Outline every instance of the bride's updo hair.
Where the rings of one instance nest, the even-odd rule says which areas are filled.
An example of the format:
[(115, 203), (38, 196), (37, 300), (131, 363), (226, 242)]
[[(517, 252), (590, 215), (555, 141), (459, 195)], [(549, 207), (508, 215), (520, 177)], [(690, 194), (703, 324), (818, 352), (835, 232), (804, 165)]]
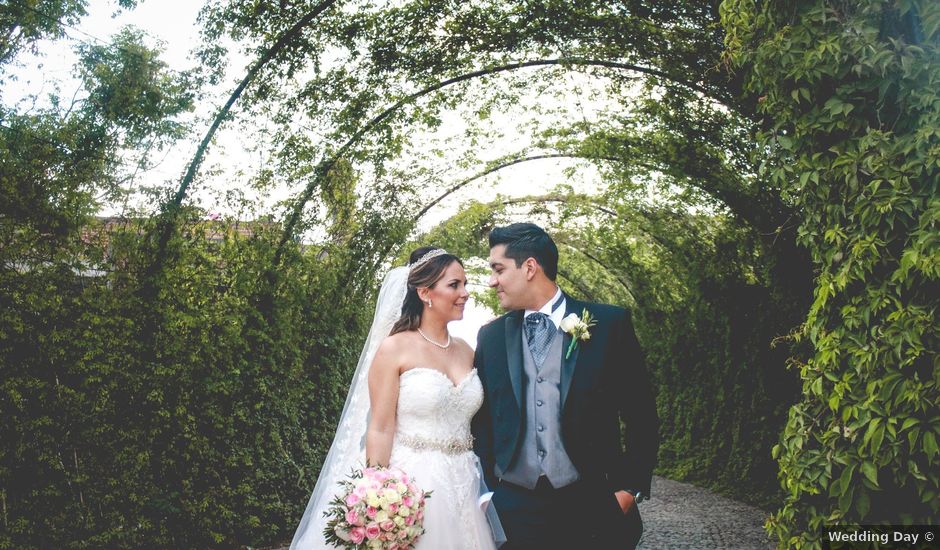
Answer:
[(390, 335), (405, 331), (417, 329), (420, 325), (424, 304), (417, 293), (417, 288), (432, 287), (442, 278), (445, 271), (452, 263), (456, 262), (463, 266), (462, 262), (458, 257), (448, 253), (441, 254), (420, 263), (419, 260), (428, 253), (439, 249), (439, 247), (421, 247), (412, 252), (409, 259), (410, 270), (407, 282), (407, 290), (400, 317), (393, 326)]

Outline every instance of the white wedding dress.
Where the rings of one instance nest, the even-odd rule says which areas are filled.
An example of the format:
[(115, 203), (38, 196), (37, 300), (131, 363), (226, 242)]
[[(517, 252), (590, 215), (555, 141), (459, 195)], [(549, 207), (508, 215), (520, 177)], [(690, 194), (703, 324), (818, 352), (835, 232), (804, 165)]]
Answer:
[(423, 367), (414, 367), (401, 374), (397, 416), (397, 429), (389, 464), (408, 473), (423, 491), (433, 491), (426, 503), (424, 523), (425, 532), (416, 545), (416, 550), (480, 550), (496, 548), (488, 523), (478, 504), (481, 482), (477, 456), (472, 452), (471, 419), (483, 402), (483, 389), (475, 369), (455, 384), (442, 371)]
[[(425, 491), (433, 491), (426, 503), (424, 522), (425, 533), (415, 546), (419, 550), (495, 549), (494, 539), (505, 542), (505, 536), (494, 509), (490, 505), (485, 514), (476, 503), (484, 487), (478, 459), (472, 451), (471, 420), (483, 402), (482, 384), (474, 369), (455, 385), (444, 372), (424, 367), (415, 367), (401, 373), (397, 410), (397, 429), (389, 464), (404, 470)], [(377, 300), (375, 317), (354, 374), (333, 442), (322, 465), (317, 481), (291, 543), (290, 550), (319, 550), (336, 548), (325, 541), (324, 532), (328, 521), (325, 513), (353, 469), (362, 469), (365, 464), (365, 435), (369, 417), (368, 371), (378, 347), (399, 317), (406, 289), (409, 267), (396, 267), (387, 274)]]

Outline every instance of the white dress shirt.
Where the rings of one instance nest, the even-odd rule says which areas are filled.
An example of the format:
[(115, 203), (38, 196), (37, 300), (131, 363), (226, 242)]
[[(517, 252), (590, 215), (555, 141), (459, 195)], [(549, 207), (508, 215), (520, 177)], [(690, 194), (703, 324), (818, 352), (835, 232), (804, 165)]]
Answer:
[(551, 299), (546, 302), (538, 311), (534, 310), (526, 309), (524, 313), (524, 317), (527, 317), (532, 314), (538, 312), (546, 314), (558, 330), (565, 313), (566, 299), (562, 298), (559, 306), (552, 312), (552, 306), (562, 295), (561, 287), (556, 287), (556, 292)]

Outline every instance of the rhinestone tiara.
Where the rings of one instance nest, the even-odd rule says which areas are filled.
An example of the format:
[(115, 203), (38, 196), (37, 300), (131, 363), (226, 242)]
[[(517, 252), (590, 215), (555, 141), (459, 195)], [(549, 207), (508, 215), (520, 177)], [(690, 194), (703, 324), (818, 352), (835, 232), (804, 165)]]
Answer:
[(448, 254), (448, 252), (441, 248), (436, 248), (426, 253), (413, 263), (409, 264), (408, 267), (412, 269), (434, 258), (439, 256)]

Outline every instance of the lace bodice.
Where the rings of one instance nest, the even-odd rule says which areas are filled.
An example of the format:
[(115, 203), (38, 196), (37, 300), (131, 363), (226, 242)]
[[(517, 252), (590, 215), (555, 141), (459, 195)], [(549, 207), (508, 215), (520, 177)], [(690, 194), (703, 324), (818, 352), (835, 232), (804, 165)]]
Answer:
[(397, 429), (390, 462), (410, 474), (421, 488), (432, 493), (427, 505), (424, 526), (426, 530), (414, 550), (493, 550), (494, 546), (488, 525), (477, 503), (481, 491), (478, 459), (472, 451), (471, 420), (483, 403), (483, 389), (475, 368), (455, 384), (441, 371), (424, 367), (416, 367), (401, 373), (397, 412)]
[(471, 371), (455, 385), (443, 371), (424, 367), (416, 367), (401, 373), (399, 396), (397, 408), (397, 431), (399, 436), (409, 436), (438, 441), (468, 440), (470, 436), (470, 421), (483, 402), (483, 390), (475, 369)]

